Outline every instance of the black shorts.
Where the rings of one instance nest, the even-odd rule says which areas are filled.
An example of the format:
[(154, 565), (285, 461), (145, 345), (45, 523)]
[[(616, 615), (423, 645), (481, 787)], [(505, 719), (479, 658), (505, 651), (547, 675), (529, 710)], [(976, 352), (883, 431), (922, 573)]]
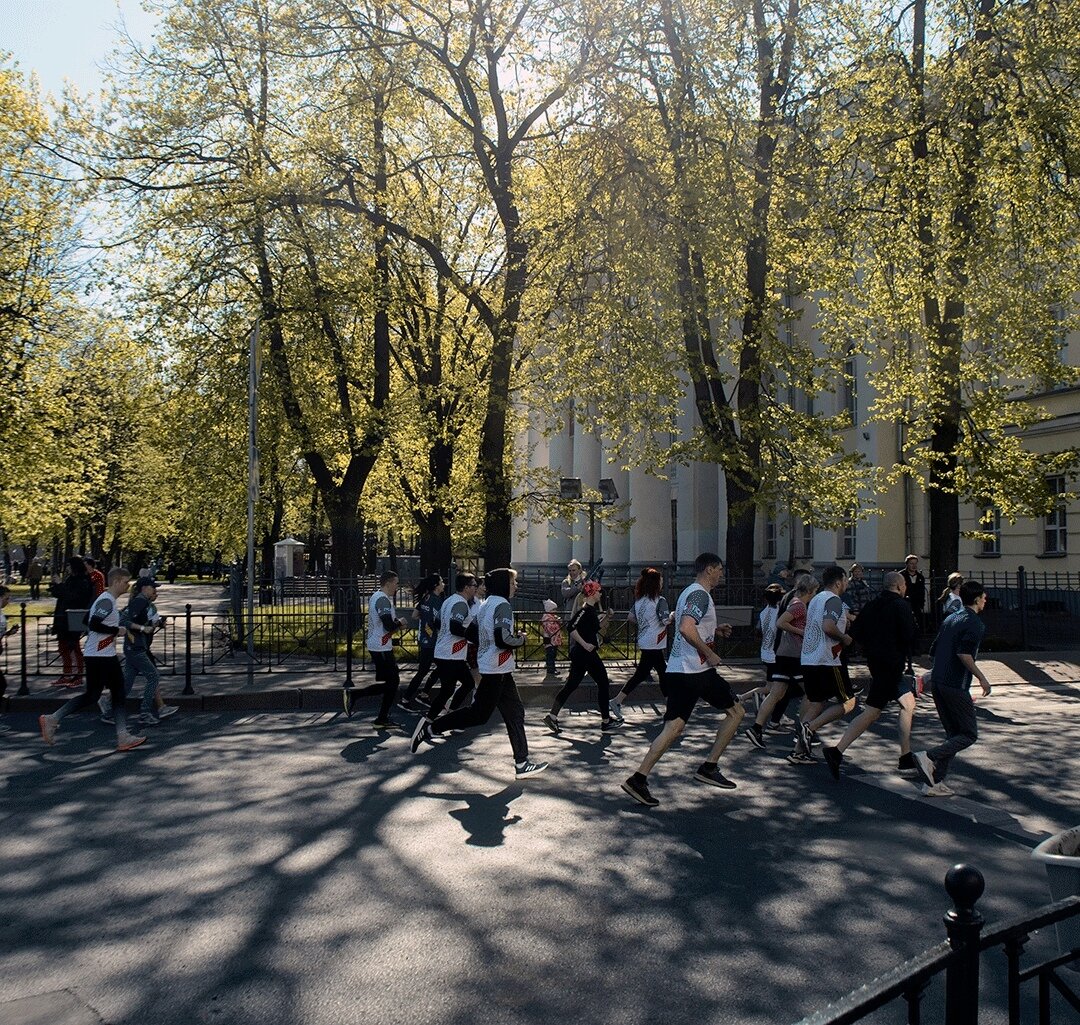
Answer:
[(871, 683), (864, 702), (867, 706), (880, 710), (884, 709), (890, 702), (899, 700), (904, 693), (916, 694), (915, 678), (904, 673), (902, 669), (885, 669), (871, 665)]
[(664, 716), (664, 721), (669, 722), (679, 719), (688, 721), (698, 700), (702, 699), (717, 709), (726, 710), (733, 707), (737, 700), (728, 683), (714, 668), (710, 667), (707, 671), (695, 673), (666, 673), (664, 681), (667, 689), (667, 709)]
[(813, 702), (824, 702), (835, 699), (844, 704), (853, 698), (847, 667), (840, 665), (835, 666), (827, 665), (823, 666), (803, 665), (805, 693), (808, 699)]
[(777, 655), (774, 671), (774, 678), (798, 682), (803, 679), (803, 668), (798, 657)]
[(399, 668), (392, 650), (383, 652), (370, 652), (375, 672), (375, 682), (392, 682), (397, 685), (400, 681)]

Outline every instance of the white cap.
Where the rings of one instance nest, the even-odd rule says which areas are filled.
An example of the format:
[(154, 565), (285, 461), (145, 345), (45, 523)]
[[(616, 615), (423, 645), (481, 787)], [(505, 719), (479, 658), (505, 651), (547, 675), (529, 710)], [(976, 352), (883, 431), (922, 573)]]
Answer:
[(546, 612), (551, 612), (556, 611), (558, 607), (555, 601), (551, 599), (545, 599), (543, 602), (543, 606)]

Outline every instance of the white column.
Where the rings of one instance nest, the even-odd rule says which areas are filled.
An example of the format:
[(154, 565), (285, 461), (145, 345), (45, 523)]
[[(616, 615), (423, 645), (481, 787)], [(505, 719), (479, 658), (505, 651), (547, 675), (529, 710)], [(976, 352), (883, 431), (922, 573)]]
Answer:
[[(630, 534), (625, 528), (617, 532), (605, 525), (602, 532), (602, 548), (600, 552), (609, 563), (628, 563), (630, 556)], [(609, 510), (621, 523), (632, 514), (626, 506), (630, 496), (630, 473), (615, 464), (605, 461), (603, 475), (612, 479), (619, 496), (617, 508)], [(598, 530), (598, 545), (601, 542)]]
[[(556, 487), (560, 476), (573, 476), (573, 464), (574, 440), (570, 435), (568, 427), (564, 427), (562, 431), (549, 440), (548, 449), (548, 465), (556, 478)], [(555, 536), (548, 538), (546, 558), (541, 561), (565, 565), (572, 556), (572, 543), (569, 536), (572, 532), (574, 525), (563, 518), (549, 520), (548, 529)]]
[(669, 481), (659, 479), (640, 468), (635, 468), (628, 473), (628, 492), (626, 496), (630, 501), (629, 513), (635, 519), (630, 531), (628, 561), (634, 563), (649, 563), (661, 565), (671, 560), (671, 485)]
[[(588, 428), (588, 413), (584, 410), (578, 410), (581, 418), (576, 426), (574, 440), (573, 463), (573, 476), (581, 479), (583, 488), (590, 489), (595, 493), (601, 475), (602, 451), (598, 438)], [(583, 506), (576, 517), (574, 531), (581, 539), (574, 544), (574, 554), (583, 564), (587, 564), (589, 556), (589, 509)], [(598, 522), (595, 533), (595, 555), (598, 559), (602, 554), (602, 530)], [(582, 419), (586, 426), (582, 426)]]

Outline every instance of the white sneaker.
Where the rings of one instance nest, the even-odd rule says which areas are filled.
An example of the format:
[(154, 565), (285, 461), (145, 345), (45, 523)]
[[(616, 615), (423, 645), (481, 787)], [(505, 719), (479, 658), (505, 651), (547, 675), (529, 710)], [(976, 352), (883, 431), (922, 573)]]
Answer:
[(947, 797), (954, 796), (954, 791), (943, 782), (938, 782), (930, 786), (923, 786), (922, 791), (923, 795), (929, 797)]
[(100, 711), (103, 716), (107, 715), (111, 715), (112, 711), (111, 698), (104, 694), (98, 701), (98, 706)]
[(59, 724), (49, 715), (45, 714), (39, 716), (39, 726), (44, 742), (49, 745), (53, 745), (56, 732)]
[(156, 709), (155, 713), (158, 719), (163, 719), (171, 716), (179, 711), (178, 706), (164, 704)]
[(919, 773), (922, 777), (927, 785), (931, 787), (935, 785), (934, 774), (935, 769), (934, 764), (925, 751), (913, 753), (914, 760)]
[(147, 739), (145, 735), (137, 735), (126, 733), (117, 737), (117, 744), (116, 751), (123, 752), (129, 751), (145, 743)]

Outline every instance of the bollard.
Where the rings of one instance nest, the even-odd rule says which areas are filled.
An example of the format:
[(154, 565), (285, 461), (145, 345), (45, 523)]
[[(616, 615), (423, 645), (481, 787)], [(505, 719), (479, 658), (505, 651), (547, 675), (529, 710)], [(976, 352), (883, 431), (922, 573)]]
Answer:
[(27, 602), (20, 602), (20, 685), (16, 696), (25, 696), (29, 695), (28, 682), (27, 655)]
[(957, 954), (946, 970), (946, 994), (945, 1025), (977, 1025), (979, 1014), (979, 939), (984, 920), (974, 906), (985, 890), (984, 877), (975, 867), (960, 863), (950, 868), (945, 877), (945, 889), (955, 905), (943, 918), (950, 945)]
[(188, 602), (185, 606), (185, 685), (182, 692), (185, 696), (195, 694), (192, 681), (192, 665), (191, 650), (192, 628), (192, 604)]

